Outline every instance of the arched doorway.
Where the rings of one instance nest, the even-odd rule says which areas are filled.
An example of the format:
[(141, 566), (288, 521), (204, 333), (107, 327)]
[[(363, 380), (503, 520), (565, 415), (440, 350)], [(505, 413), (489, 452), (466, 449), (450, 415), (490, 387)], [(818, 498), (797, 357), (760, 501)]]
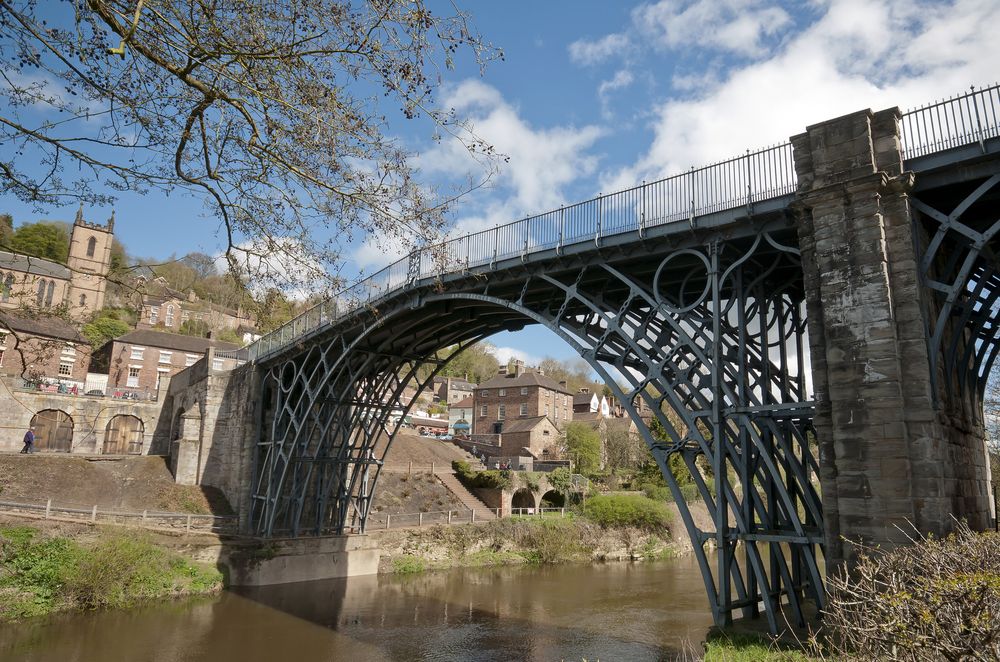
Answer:
[(103, 449), (103, 454), (142, 454), (144, 426), (140, 418), (130, 415), (115, 415), (106, 426)]
[(35, 428), (35, 445), (37, 449), (58, 452), (67, 452), (71, 450), (74, 426), (73, 419), (64, 411), (52, 409), (46, 409), (38, 412), (31, 420), (30, 425)]
[[(534, 495), (530, 489), (526, 488), (520, 488), (513, 494), (511, 504), (512, 512), (519, 514), (526, 514), (527, 509), (533, 512), (536, 505), (534, 499)], [(522, 509), (520, 513), (517, 513), (518, 509)]]
[(565, 506), (565, 497), (561, 492), (554, 490), (550, 490), (542, 496), (541, 505), (542, 508), (561, 508)]

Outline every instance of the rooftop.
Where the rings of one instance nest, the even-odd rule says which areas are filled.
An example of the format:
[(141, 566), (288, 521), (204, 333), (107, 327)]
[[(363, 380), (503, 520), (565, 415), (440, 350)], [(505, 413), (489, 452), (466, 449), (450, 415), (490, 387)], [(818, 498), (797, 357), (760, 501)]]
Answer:
[(479, 385), (478, 389), (507, 388), (525, 386), (538, 386), (569, 395), (571, 393), (566, 386), (560, 384), (551, 378), (533, 371), (531, 372), (523, 372), (519, 374), (509, 373), (505, 375), (499, 375)]
[(468, 396), (450, 405), (449, 408), (453, 409), (464, 408), (472, 408), (474, 404), (474, 400), (472, 396)]
[(502, 434), (525, 432), (529, 432), (533, 430), (544, 421), (548, 420), (553, 427), (556, 427), (548, 416), (539, 416), (537, 417), (513, 419), (509, 422), (505, 422), (502, 430)]
[(126, 343), (136, 345), (205, 354), (210, 347), (221, 350), (232, 350), (239, 349), (241, 345), (206, 338), (169, 333), (144, 329), (136, 330), (114, 339), (112, 342)]
[(88, 344), (72, 324), (61, 318), (53, 316), (25, 317), (4, 313), (0, 318), (0, 328), (6, 328), (14, 332), (63, 340), (75, 343)]
[(29, 273), (42, 276), (47, 276), (64, 279), (70, 279), (70, 269), (64, 265), (48, 260), (32, 256), (0, 250), (0, 270), (11, 270)]

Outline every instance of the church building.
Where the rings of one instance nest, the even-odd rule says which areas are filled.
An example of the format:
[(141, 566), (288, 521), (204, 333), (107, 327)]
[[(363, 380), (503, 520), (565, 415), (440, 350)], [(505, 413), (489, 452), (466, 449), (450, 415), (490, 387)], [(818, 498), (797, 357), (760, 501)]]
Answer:
[(103, 307), (107, 283), (106, 279), (110, 268), (114, 221), (114, 213), (105, 225), (84, 221), (82, 206), (72, 227), (68, 260), (65, 264), (22, 254), (0, 251), (0, 308), (41, 310), (52, 309), (64, 305), (73, 319), (81, 321)]

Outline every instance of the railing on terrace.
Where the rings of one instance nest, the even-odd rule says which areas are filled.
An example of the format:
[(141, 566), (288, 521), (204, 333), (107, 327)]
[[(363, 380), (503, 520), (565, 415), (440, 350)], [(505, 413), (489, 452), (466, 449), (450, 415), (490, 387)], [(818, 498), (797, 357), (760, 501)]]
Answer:
[(211, 515), (166, 512), (146, 510), (142, 511), (122, 511), (109, 509), (96, 505), (68, 504), (54, 505), (51, 499), (47, 499), (45, 503), (29, 503), (10, 501), (0, 501), (0, 512), (29, 515), (46, 519), (70, 519), (87, 522), (137, 526), (142, 528), (180, 530), (187, 532), (235, 532), (238, 522), (237, 518)]
[[(425, 278), (460, 272), (541, 251), (586, 242), (600, 243), (603, 238), (676, 222), (687, 222), (693, 226), (698, 216), (747, 206), (794, 192), (797, 184), (791, 144), (784, 143), (649, 183), (416, 250), (405, 257), (308, 310), (248, 346), (248, 359), (255, 360), (273, 354), (304, 335)], [(1000, 130), (1000, 86), (996, 85), (908, 111), (902, 117), (902, 140), (905, 159), (995, 138)]]
[(54, 378), (26, 379), (19, 377), (13, 377), (13, 388), (19, 391), (36, 392), (50, 394), (74, 396), (103, 397), (122, 400), (145, 401), (156, 401), (158, 397), (158, 391), (137, 387), (124, 387), (105, 385), (98, 387), (90, 388), (94, 385), (81, 385), (77, 382), (65, 382)]

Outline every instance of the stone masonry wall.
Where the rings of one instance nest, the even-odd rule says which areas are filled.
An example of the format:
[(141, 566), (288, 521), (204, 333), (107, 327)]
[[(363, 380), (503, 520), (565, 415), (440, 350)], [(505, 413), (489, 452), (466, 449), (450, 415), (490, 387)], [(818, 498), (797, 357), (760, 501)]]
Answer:
[(966, 461), (973, 456), (983, 457), (982, 427), (969, 420), (958, 421), (947, 412), (970, 410), (940, 398), (941, 408), (936, 410), (923, 322), (922, 298), (908, 194), (914, 175), (902, 171), (897, 108), (875, 113), (863, 111), (816, 125), (792, 139), (799, 182), (799, 232), (806, 291), (827, 545), (828, 567), (850, 560), (856, 552), (841, 537), (879, 545), (903, 544), (916, 526), (921, 533), (946, 534), (954, 524), (952, 517), (967, 517), (972, 527), (983, 528), (988, 524), (987, 481), (982, 461)]

